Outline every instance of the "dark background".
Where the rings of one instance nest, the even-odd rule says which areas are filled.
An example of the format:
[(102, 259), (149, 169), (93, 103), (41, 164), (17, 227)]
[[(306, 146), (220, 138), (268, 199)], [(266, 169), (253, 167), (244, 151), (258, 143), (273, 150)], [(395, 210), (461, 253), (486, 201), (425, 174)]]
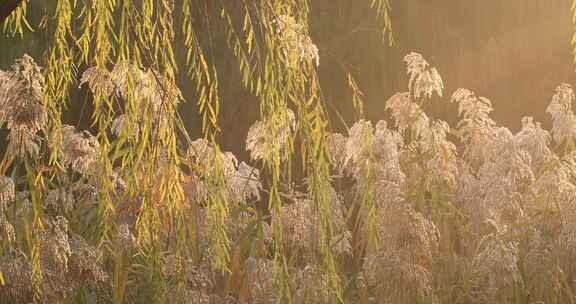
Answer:
[[(391, 0), (395, 45), (389, 48), (382, 38), (381, 23), (369, 6), (371, 0), (311, 0), (311, 36), (320, 49), (320, 63), (319, 72), (324, 96), (329, 104), (333, 127), (342, 132), (344, 128), (334, 113), (338, 110), (350, 125), (356, 116), (351, 101), (351, 92), (347, 84), (346, 73), (352, 73), (365, 95), (365, 113), (370, 120), (385, 118), (384, 102), (397, 91), (406, 91), (407, 81), (403, 59), (404, 55), (412, 51), (422, 53), (443, 77), (446, 89), (444, 98), (431, 101), (427, 107), (433, 116), (455, 123), (455, 107), (449, 103), (449, 97), (456, 88), (465, 87), (491, 99), (495, 108), (494, 118), (501, 124), (518, 131), (522, 116), (532, 116), (549, 128), (550, 121), (545, 109), (557, 85), (563, 82), (574, 84), (575, 77), (571, 51), (571, 40), (574, 29), (569, 0)], [(220, 123), (223, 132), (220, 139), (224, 149), (245, 158), (244, 141), (248, 128), (259, 117), (257, 100), (242, 88), (238, 73), (238, 67), (223, 39), (216, 40), (212, 55), (220, 73), (222, 105)], [(0, 69), (7, 69), (14, 59), (26, 51), (40, 62), (48, 40), (46, 33), (28, 33), (24, 39), (0, 37)], [(188, 101), (180, 110), (193, 138), (201, 136), (193, 83), (182, 76), (180, 85)], [(83, 90), (74, 90), (68, 111), (63, 120), (89, 129), (89, 112), (80, 115), (83, 104), (88, 101)], [(31, 5), (30, 19), (41, 17), (43, 8)]]

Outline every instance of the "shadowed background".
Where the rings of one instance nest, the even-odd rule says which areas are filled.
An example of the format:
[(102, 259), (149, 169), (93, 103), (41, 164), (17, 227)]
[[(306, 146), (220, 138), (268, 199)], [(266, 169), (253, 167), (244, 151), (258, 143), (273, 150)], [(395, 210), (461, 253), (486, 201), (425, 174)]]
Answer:
[[(381, 24), (369, 6), (371, 1), (329, 0), (310, 0), (311, 10), (310, 30), (313, 41), (318, 45), (320, 53), (319, 71), (323, 93), (329, 105), (333, 129), (344, 131), (344, 126), (336, 117), (337, 110), (350, 125), (356, 118), (346, 77), (347, 72), (352, 73), (365, 96), (365, 111), (368, 119), (377, 120), (385, 117), (384, 102), (396, 92), (407, 90), (407, 79), (402, 58), (411, 51), (420, 52), (442, 74), (446, 88), (444, 98), (433, 100), (427, 107), (434, 117), (444, 119), (454, 125), (456, 118), (455, 106), (449, 103), (449, 97), (456, 88), (465, 87), (491, 99), (496, 110), (493, 116), (500, 124), (518, 130), (522, 116), (532, 116), (549, 128), (550, 121), (545, 109), (557, 85), (563, 82), (576, 84), (570, 44), (574, 28), (571, 21), (570, 0), (467, 0), (391, 0), (393, 28), (396, 43), (391, 48), (382, 41)], [(220, 124), (222, 129), (221, 140), (224, 150), (233, 152), (242, 159), (246, 158), (244, 140), (249, 126), (259, 117), (257, 100), (242, 88), (237, 63), (222, 36), (210, 53), (217, 65), (221, 83), (222, 110)], [(39, 63), (48, 38), (44, 32), (11, 39), (0, 37), (0, 68), (5, 69), (24, 52), (30, 53)], [(188, 102), (181, 107), (182, 116), (193, 137), (200, 137), (200, 123), (195, 98), (194, 85), (185, 77), (180, 77), (180, 85)], [(89, 128), (90, 124), (89, 107), (84, 106), (89, 100), (84, 90), (74, 90), (69, 110), (64, 117), (65, 122)], [(42, 14), (42, 8), (31, 6), (31, 19)]]

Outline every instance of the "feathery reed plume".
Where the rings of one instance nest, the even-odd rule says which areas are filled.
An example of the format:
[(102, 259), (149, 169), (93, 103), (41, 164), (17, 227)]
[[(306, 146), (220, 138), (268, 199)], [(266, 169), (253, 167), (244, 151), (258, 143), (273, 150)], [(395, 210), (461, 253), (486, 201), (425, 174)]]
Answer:
[(576, 118), (572, 110), (572, 103), (575, 97), (573, 89), (571, 85), (564, 83), (556, 87), (556, 92), (546, 110), (553, 118), (553, 124), (552, 135), (554, 140), (559, 144), (566, 142), (573, 143), (574, 141), (576, 126)]
[(496, 123), (488, 116), (493, 110), (490, 100), (484, 97), (476, 97), (474, 93), (467, 89), (459, 88), (452, 96), (451, 101), (458, 103), (458, 115), (462, 117), (458, 124), (458, 129), (459, 135), (465, 146), (464, 156), (470, 160), (477, 162), (482, 161), (491, 153), (487, 149), (485, 143), (490, 141), (495, 136), (496, 130)]
[(319, 56), (318, 49), (306, 32), (307, 30), (305, 26), (297, 22), (293, 16), (285, 15), (280, 15), (275, 21), (276, 27), (276, 32), (280, 41), (281, 50), (287, 66), (291, 68), (297, 68), (302, 61), (309, 62), (314, 62), (317, 67), (319, 64)]
[(303, 268), (298, 270), (296, 275), (296, 279), (298, 286), (296, 290), (294, 302), (298, 304), (310, 303), (321, 304), (329, 304), (331, 298), (328, 278), (314, 265), (307, 265)]
[(417, 53), (412, 52), (404, 57), (404, 61), (407, 65), (407, 72), (410, 76), (408, 87), (411, 95), (414, 99), (419, 99), (423, 97), (431, 98), (435, 91), (438, 96), (442, 96), (444, 85), (441, 77), (435, 68), (430, 66), (428, 62), (424, 59), (422, 55)]
[(2, 78), (0, 84), (0, 126), (6, 125), (9, 130), (9, 151), (15, 155), (23, 158), (26, 154), (35, 155), (39, 152), (38, 139), (36, 134), (45, 124), (47, 117), (46, 111), (43, 105), (45, 79), (40, 68), (31, 57), (25, 54), (13, 64), (10, 72), (3, 72), (0, 76)]
[(100, 153), (100, 145), (97, 139), (88, 132), (89, 131), (78, 132), (74, 126), (64, 125), (62, 128), (63, 148), (62, 159), (65, 165), (84, 175), (89, 175), (94, 169), (98, 157), (98, 153)]
[(65, 214), (70, 212), (74, 209), (76, 201), (74, 195), (70, 192), (65, 189), (61, 188), (56, 188), (58, 189), (53, 189), (49, 191), (44, 201), (44, 207), (45, 209), (54, 211), (58, 214)]
[(265, 121), (257, 121), (250, 127), (246, 141), (246, 148), (250, 153), (251, 158), (254, 160), (261, 160), (271, 155), (275, 151), (279, 152), (286, 148), (294, 130), (295, 130), (296, 122), (294, 113), (290, 110), (286, 112), (275, 115), (269, 120)]
[(84, 239), (79, 236), (73, 236), (70, 242), (71, 254), (69, 258), (69, 276), (75, 279), (73, 283), (81, 286), (85, 284), (93, 284), (99, 282), (104, 282), (108, 280), (108, 276), (104, 269), (103, 260), (103, 251), (96, 247), (89, 245)]
[(16, 198), (15, 193), (15, 186), (14, 182), (12, 178), (6, 176), (0, 175), (0, 212), (4, 211), (8, 205), (10, 203)]
[(116, 117), (112, 123), (111, 130), (114, 135), (119, 136), (123, 136), (134, 141), (138, 141), (140, 132), (140, 126), (134, 121), (130, 119), (131, 118), (124, 114)]
[(519, 251), (517, 243), (506, 239), (507, 228), (492, 222), (496, 232), (485, 237), (481, 242), (481, 246), (472, 261), (473, 285), (470, 296), (475, 300), (487, 303), (507, 302), (514, 296), (514, 289), (523, 285), (523, 280), (518, 267)]
[(552, 157), (552, 152), (549, 147), (550, 139), (550, 133), (546, 130), (544, 130), (539, 122), (534, 122), (532, 117), (522, 117), (522, 130), (516, 134), (515, 137), (516, 144), (518, 148), (528, 152), (531, 156), (533, 169), (539, 168), (543, 163), (543, 162)]
[(32, 286), (30, 283), (30, 278), (32, 275), (32, 268), (28, 259), (21, 252), (15, 252), (11, 254), (9, 253), (0, 257), (0, 264), (4, 279), (4, 284), (0, 289), (0, 299), (4, 299), (8, 302), (17, 303), (24, 303), (32, 301), (33, 297), (33, 291)]
[(97, 67), (90, 67), (84, 71), (80, 80), (80, 86), (86, 83), (89, 87), (93, 94), (102, 96), (109, 97), (113, 94), (115, 87), (112, 77), (111, 73), (104, 69)]
[(275, 303), (277, 299), (274, 290), (273, 281), (274, 283), (273, 261), (262, 259), (251, 258), (246, 261), (246, 268), (251, 279), (250, 288), (251, 300), (255, 303)]

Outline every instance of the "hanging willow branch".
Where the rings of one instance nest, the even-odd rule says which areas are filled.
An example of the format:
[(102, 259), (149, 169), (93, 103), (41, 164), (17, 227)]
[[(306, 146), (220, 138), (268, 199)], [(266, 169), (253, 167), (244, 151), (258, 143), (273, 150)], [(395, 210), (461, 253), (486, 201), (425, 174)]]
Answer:
[(0, 26), (6, 19), (15, 10), (16, 10), (23, 1), (24, 0), (4, 0), (0, 5)]
[[(111, 295), (117, 303), (151, 302), (168, 303), (192, 296), (186, 291), (193, 290), (193, 299), (215, 298), (238, 282), (238, 277), (263, 272), (269, 279), (268, 285), (250, 287), (252, 296), (263, 289), (261, 296), (282, 303), (294, 303), (301, 293), (311, 292), (296, 280), (304, 273), (326, 287), (325, 303), (346, 303), (344, 272), (337, 258), (341, 252), (334, 247), (342, 238), (342, 216), (331, 186), (332, 159), (329, 143), (329, 123), (316, 72), (321, 55), (309, 33), (308, 0), (240, 1), (101, 0), (81, 1), (61, 0), (47, 6), (46, 27), (51, 30), (50, 47), (45, 53), (42, 73), (46, 77), (41, 104), (47, 120), (32, 137), (36, 153), (46, 152), (50, 157), (47, 165), (42, 157), (27, 159), (25, 169), (15, 162), (14, 174), (26, 169), (33, 210), (20, 230), (26, 231), (28, 244), (22, 251), (32, 257), (31, 266), (35, 296), (54, 295), (53, 302), (64, 302), (71, 297), (82, 298), (83, 288), (52, 290), (46, 280), (58, 281), (46, 255), (47, 233), (56, 233), (58, 261), (67, 266), (79, 254), (66, 237), (73, 236), (98, 249), (99, 254), (83, 251), (93, 263), (90, 269), (61, 269), (64, 278), (70, 272), (92, 273), (94, 282), (106, 281), (101, 265), (113, 265)], [(261, 117), (248, 134), (247, 146), (258, 169), (238, 161), (218, 145), (220, 110), (220, 77), (215, 56), (217, 35), (223, 35), (238, 65), (244, 88), (258, 99)], [(93, 135), (62, 123), (62, 113), (70, 102), (70, 89), (77, 80), (91, 91)], [(185, 74), (196, 90), (196, 104), (202, 121), (201, 139), (192, 141), (178, 112), (179, 105), (185, 101), (178, 87), (179, 73)], [(286, 213), (299, 208), (309, 211), (308, 252), (302, 255), (311, 268), (293, 264), (301, 253), (293, 251)], [(384, 23), (384, 32), (390, 36), (389, 2), (371, 2)], [(22, 25), (26, 25), (25, 5), (21, 5), (10, 22), (10, 29), (22, 33)], [(295, 153), (301, 153), (303, 181), (293, 179)], [(307, 194), (295, 196), (295, 183), (301, 183)], [(185, 59), (180, 62), (175, 50), (186, 48)], [(56, 226), (61, 218), (70, 219), (70, 227)], [(250, 269), (251, 257), (262, 260), (257, 268)], [(244, 291), (237, 291), (236, 298), (248, 297)], [(147, 291), (130, 292), (126, 286)], [(2, 10), (14, 1), (2, 3)], [(46, 233), (36, 227), (48, 226)]]
[(394, 39), (392, 29), (392, 23), (390, 13), (391, 9), (390, 0), (372, 0), (371, 6), (376, 9), (376, 12), (379, 18), (381, 18), (383, 22), (382, 35), (383, 40), (388, 41), (388, 45), (391, 46), (394, 44)]

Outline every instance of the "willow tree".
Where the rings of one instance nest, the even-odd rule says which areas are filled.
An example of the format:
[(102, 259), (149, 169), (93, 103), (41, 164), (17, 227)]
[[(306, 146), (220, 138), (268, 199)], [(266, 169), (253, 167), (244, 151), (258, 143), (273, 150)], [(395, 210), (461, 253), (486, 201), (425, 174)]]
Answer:
[[(8, 147), (0, 166), (0, 207), (3, 233), (0, 299), (16, 302), (86, 302), (89, 298), (117, 302), (216, 302), (229, 296), (242, 302), (257, 298), (282, 303), (304, 301), (293, 274), (294, 255), (285, 248), (283, 216), (288, 197), (297, 198), (292, 179), (293, 158), (301, 159), (314, 236), (308, 258), (314, 267), (311, 276), (322, 281), (326, 293), (322, 300), (331, 303), (345, 302), (345, 285), (333, 251), (337, 232), (330, 181), (329, 125), (316, 71), (321, 56), (308, 33), (308, 2), (304, 0), (260, 1), (66, 0), (45, 4), (45, 16), (38, 25), (27, 22), (27, 1), (3, 2), (2, 17), (14, 10), (3, 24), (5, 35), (26, 35), (29, 30), (44, 31), (51, 41), (42, 58), (23, 55), (8, 71), (0, 71), (0, 124), (8, 128)], [(215, 35), (225, 35), (230, 53), (236, 60), (244, 88), (259, 100), (261, 118), (248, 133), (247, 147), (259, 170), (237, 160), (219, 148), (220, 78), (211, 52)], [(70, 92), (80, 84), (91, 91), (91, 123), (96, 135), (62, 123), (62, 114), (72, 101)], [(194, 102), (202, 119), (202, 134), (188, 134), (178, 110), (184, 102)], [(389, 0), (370, 0), (382, 22), (384, 38), (392, 44)], [(176, 80), (184, 75), (197, 91), (197, 100), (184, 100)], [(261, 274), (270, 278), (248, 288), (242, 278)], [(231, 226), (231, 216), (248, 219), (243, 229)], [(187, 50), (182, 63), (176, 54), (181, 49)], [(261, 261), (271, 256), (271, 265)], [(265, 183), (259, 183), (260, 170)]]

